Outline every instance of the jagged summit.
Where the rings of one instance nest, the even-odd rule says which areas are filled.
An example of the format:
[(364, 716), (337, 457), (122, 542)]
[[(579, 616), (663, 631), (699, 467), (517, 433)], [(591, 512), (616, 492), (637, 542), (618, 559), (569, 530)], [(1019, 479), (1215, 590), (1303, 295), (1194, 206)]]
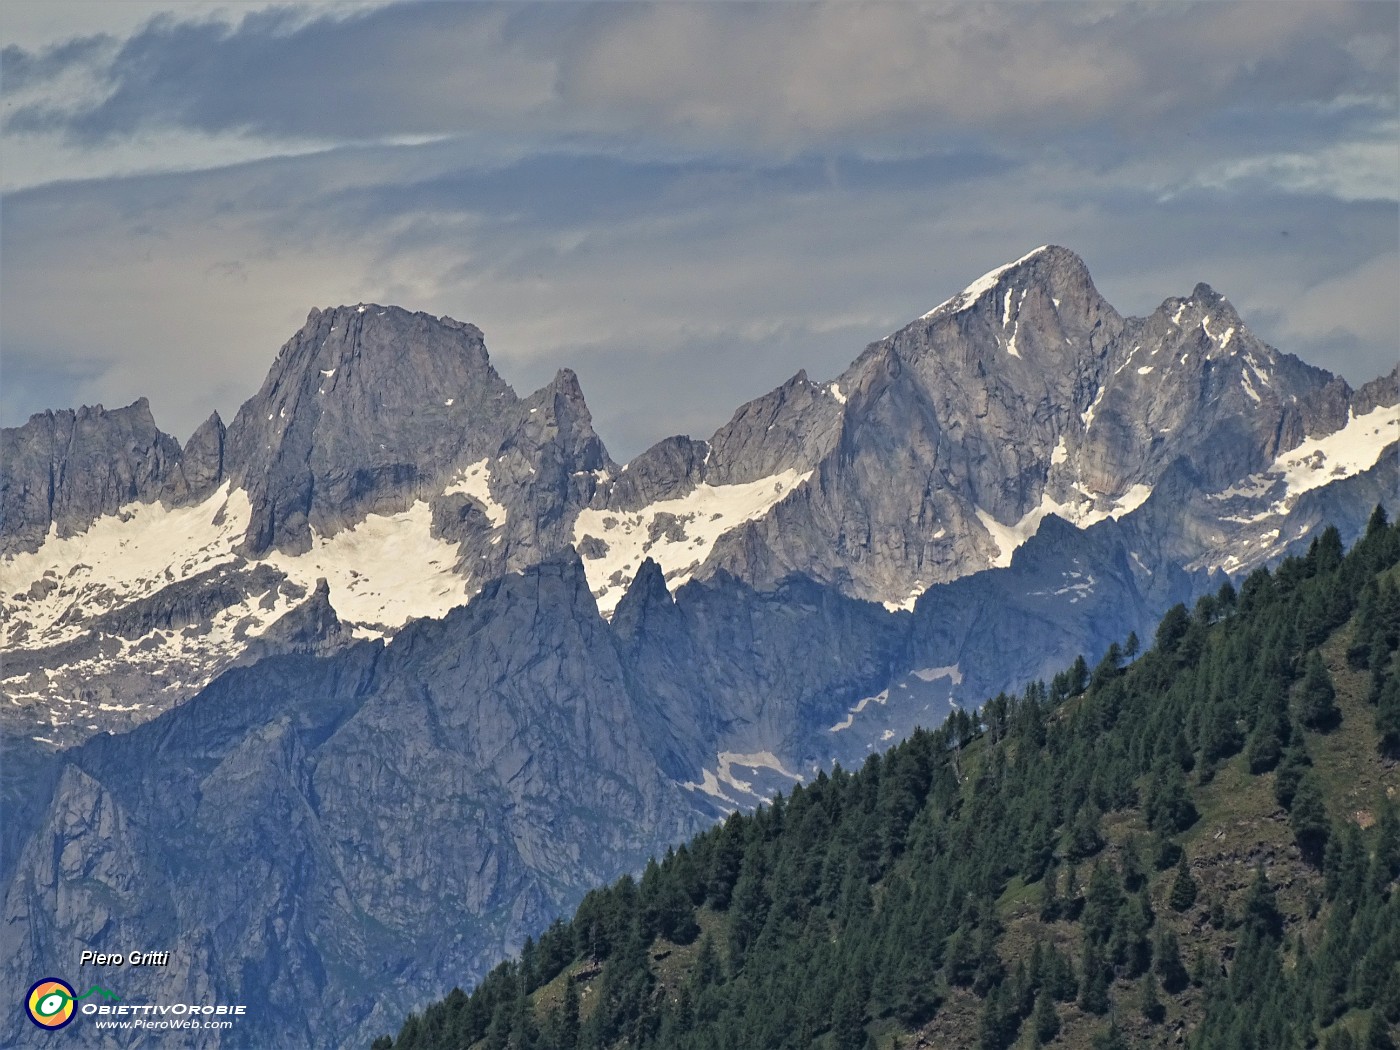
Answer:
[[(1250, 332), (1231, 303), (1205, 283), (1167, 300), (1147, 317), (1123, 317), (1098, 292), (1083, 260), (1067, 248), (1048, 244), (988, 273), (936, 308), (868, 347), (836, 380), (815, 383), (804, 371), (742, 406), (708, 440), (669, 437), (618, 468), (597, 436), (578, 376), (565, 367), (544, 387), (521, 398), (493, 368), (481, 331), (472, 324), (369, 302), (312, 310), (229, 425), (214, 413), (182, 447), (157, 429), (148, 406), (44, 413), (0, 435), (0, 601), (13, 626), (7, 640), (59, 674), (12, 688), (49, 710), (113, 666), (141, 667), (141, 684), (123, 678), (121, 710), (136, 710), (132, 689), (159, 708), (189, 694), (327, 579), (325, 600), (350, 637), (390, 637), (412, 619), (444, 615), (494, 579), (575, 549), (599, 610), (611, 616), (641, 575), (628, 606), (721, 574), (773, 590), (796, 574), (891, 608), (910, 608), (928, 588), (1002, 566), (1049, 520), (1080, 529), (1130, 519), (1141, 532), (1143, 564), (1243, 571), (1279, 555), (1320, 523), (1320, 491), (1357, 478), (1352, 497), (1369, 512), (1376, 474), (1400, 427), (1396, 374), (1352, 392), (1343, 380), (1267, 345)], [(101, 617), (140, 601), (171, 621), (198, 607), (219, 619), (219, 630), (195, 644), (164, 635), (112, 656), (58, 654)], [(167, 692), (158, 674), (180, 678)]]
[(23, 427), (0, 429), (0, 557), (38, 548), (52, 528), (58, 538), (82, 532), (98, 515), (113, 514), (131, 502), (147, 502), (159, 497), (181, 455), (177, 442), (157, 428), (147, 398), (141, 397), (128, 406), (108, 410), (101, 405), (35, 413)]
[(1046, 278), (1057, 271), (1075, 271), (1088, 278), (1088, 269), (1082, 258), (1069, 249), (1054, 245), (1042, 245), (1018, 259), (987, 272), (958, 293), (923, 315), (921, 321), (965, 310), (976, 305), (996, 289), (1012, 285), (1022, 285), (1037, 278)]
[(254, 554), (270, 548), (306, 549), (312, 531), (332, 533), (373, 511), (402, 510), (466, 451), (474, 432), (492, 428), (502, 411), (514, 406), (517, 397), (491, 365), (481, 333), (475, 326), (400, 309), (360, 306), (311, 311), (305, 325), (282, 347), (259, 392), (242, 406), (228, 430), (227, 453), (233, 485), (247, 490), (253, 506), (247, 546)]

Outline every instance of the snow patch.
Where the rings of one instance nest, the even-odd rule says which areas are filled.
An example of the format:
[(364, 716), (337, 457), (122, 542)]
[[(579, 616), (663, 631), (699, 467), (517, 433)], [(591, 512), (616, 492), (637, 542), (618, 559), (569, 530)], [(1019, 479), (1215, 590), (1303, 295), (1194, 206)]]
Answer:
[(406, 511), (390, 515), (371, 514), (354, 526), (327, 537), (312, 532), (312, 549), (298, 556), (274, 552), (265, 561), (309, 589), (323, 576), (329, 583), (331, 604), (341, 618), (377, 628), (397, 629), (415, 617), (440, 617), (469, 599), (468, 581), (455, 571), (457, 545), (431, 535), (432, 512), (428, 502), (419, 499)]
[(843, 405), (847, 403), (847, 396), (843, 391), (839, 383), (834, 381), (826, 387), (828, 392), (838, 403)]
[(483, 506), (493, 528), (498, 528), (504, 524), (508, 516), (508, 509), (495, 501), (490, 492), (491, 473), (488, 459), (484, 458), (459, 471), (450, 481), (443, 494), (463, 494), (475, 500)]
[(1103, 398), (1107, 388), (1106, 385), (1099, 389), (1090, 405), (1082, 415), (1081, 417), (1086, 433), (1092, 425), (1096, 410)]
[(646, 556), (658, 562), (672, 588), (685, 584), (708, 556), (721, 536), (743, 523), (764, 517), (774, 505), (811, 477), (811, 470), (801, 473), (793, 469), (746, 483), (716, 486), (701, 484), (686, 495), (653, 503), (633, 512), (590, 508), (581, 511), (574, 523), (572, 539), (576, 549), (588, 536), (603, 540), (609, 548), (604, 557), (584, 560), (588, 581), (604, 616), (610, 616)]
[(832, 733), (844, 731), (853, 725), (855, 717), (864, 711), (869, 704), (874, 703), (882, 705), (887, 704), (889, 697), (889, 690), (885, 689), (874, 696), (863, 698), (853, 707), (849, 711), (845, 718), (840, 722), (830, 727), (827, 731)]
[(964, 290), (923, 315), (919, 320), (927, 320), (941, 313), (957, 313), (975, 304), (982, 296), (996, 288), (1002, 276), (1007, 272), (1045, 251), (1049, 246), (1041, 246), (1017, 260), (988, 272), (968, 286)]
[(736, 806), (740, 804), (726, 789), (748, 796), (755, 801), (760, 797), (750, 781), (740, 779), (733, 772), (734, 768), (755, 770), (766, 769), (799, 783), (803, 781), (802, 775), (787, 770), (776, 756), (768, 751), (748, 753), (724, 752), (717, 754), (717, 770), (702, 769), (700, 782), (682, 782), (681, 787), (700, 791), (728, 804)]
[(727, 804), (738, 807), (739, 803), (724, 792), (715, 773), (708, 769), (702, 769), (701, 774), (702, 779), (698, 782), (682, 782), (681, 787), (692, 790), (698, 790)]
[(932, 682), (942, 678), (947, 678), (955, 686), (962, 684), (963, 675), (958, 664), (948, 666), (919, 669), (912, 672), (915, 677), (924, 682)]
[(1101, 499), (1086, 493), (1073, 503), (1061, 503), (1047, 493), (1043, 494), (1040, 503), (1016, 522), (1009, 525), (1000, 522), (980, 507), (974, 508), (975, 514), (997, 547), (999, 552), (989, 560), (993, 567), (1008, 567), (1011, 563), (1013, 552), (1035, 534), (1044, 517), (1052, 513), (1082, 529), (1105, 519), (1117, 519), (1137, 509), (1151, 495), (1152, 487), (1139, 482), (1118, 497), (1100, 505)]
[(1016, 344), (1019, 327), (1018, 321), (1013, 328), (1012, 334), (1007, 346), (1007, 350), (1010, 355), (1017, 358), (1022, 358)]
[(1376, 407), (1362, 416), (1349, 415), (1347, 424), (1329, 435), (1306, 438), (1300, 445), (1276, 458), (1269, 468), (1213, 495), (1212, 499), (1273, 497), (1271, 507), (1253, 516), (1226, 520), (1253, 521), (1271, 514), (1285, 513), (1299, 495), (1339, 479), (1364, 472), (1374, 466), (1385, 449), (1400, 438), (1400, 405)]
[(886, 600), (881, 603), (889, 612), (908, 611), (913, 610), (919, 597), (926, 588), (921, 584), (916, 584), (904, 600), (898, 602)]
[[(190, 506), (168, 509), (159, 503), (131, 504), (96, 520), (85, 532), (60, 539), (54, 525), (39, 550), (0, 559), (1, 644), (8, 648), (10, 633), (20, 620), (31, 629), (25, 648), (50, 646), (88, 633), (86, 619), (156, 592), (171, 584), (232, 561), (250, 522), (251, 504), (244, 489), (233, 490), (228, 481), (205, 500)], [(11, 597), (46, 577), (58, 584), (44, 595), (19, 602)]]

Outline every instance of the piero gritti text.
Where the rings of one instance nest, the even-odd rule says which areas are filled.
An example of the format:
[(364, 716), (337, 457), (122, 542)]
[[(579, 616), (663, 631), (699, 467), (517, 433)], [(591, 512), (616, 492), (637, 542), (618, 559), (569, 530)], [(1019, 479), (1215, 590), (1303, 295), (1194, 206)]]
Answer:
[(80, 956), (79, 965), (109, 967), (121, 966), (138, 967), (156, 967), (168, 965), (171, 953), (167, 951), (132, 951), (128, 953), (100, 953), (85, 949)]

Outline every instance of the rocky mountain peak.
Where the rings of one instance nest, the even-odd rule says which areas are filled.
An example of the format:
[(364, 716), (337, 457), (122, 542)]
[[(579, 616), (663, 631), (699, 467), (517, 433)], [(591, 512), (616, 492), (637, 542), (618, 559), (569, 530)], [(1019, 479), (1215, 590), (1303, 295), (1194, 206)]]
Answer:
[(82, 532), (99, 516), (115, 513), (129, 502), (153, 500), (161, 492), (179, 462), (180, 450), (174, 439), (157, 428), (147, 399), (143, 397), (127, 406), (110, 410), (101, 405), (38, 413), (21, 427), (0, 429), (0, 462), (5, 466), (0, 478), (0, 555), (38, 549), (52, 526), (60, 537)]
[(554, 443), (571, 472), (595, 471), (614, 467), (603, 444), (593, 429), (591, 412), (587, 405), (578, 377), (571, 368), (559, 369), (550, 383), (522, 402), (528, 422), (542, 428), (539, 437)]
[(612, 620), (612, 626), (620, 637), (626, 638), (636, 633), (639, 624), (654, 615), (674, 615), (674, 603), (666, 583), (662, 567), (652, 558), (648, 557), (643, 560), (630, 584), (618, 604)]
[(284, 408), (292, 398), (317, 396), (329, 404), (372, 392), (371, 409), (419, 407), (429, 392), (447, 397), (494, 398), (509, 389), (491, 365), (481, 331), (475, 325), (391, 306), (362, 304), (310, 311), (305, 324), (279, 352), (258, 395), (238, 413), (241, 419), (253, 405)]
[(163, 494), (165, 498), (178, 503), (202, 498), (210, 493), (222, 482), (224, 475), (224, 458), (227, 430), (219, 414), (216, 410), (193, 433), (182, 449), (178, 469), (170, 479)]
[(254, 507), (246, 543), (253, 554), (274, 547), (306, 550), (312, 528), (327, 534), (372, 512), (402, 511), (417, 493), (441, 480), (482, 433), (495, 432), (498, 419), (519, 400), (490, 363), (481, 331), (471, 324), (390, 307), (363, 304), (310, 312), (306, 323), (281, 350), (259, 393), (243, 405), (228, 432), (228, 475), (248, 491)]
[[(1066, 345), (1081, 349), (1101, 349), (1105, 342), (1101, 335), (1115, 333), (1122, 321), (1097, 292), (1084, 260), (1068, 249), (1051, 245), (1038, 248), (1017, 260), (986, 273), (957, 294), (933, 309), (904, 331), (920, 329), (944, 343), (961, 336), (982, 342), (991, 334), (994, 347), (1011, 357), (1029, 361), (1037, 349)], [(1053, 336), (1052, 340), (1030, 340), (1032, 334)]]

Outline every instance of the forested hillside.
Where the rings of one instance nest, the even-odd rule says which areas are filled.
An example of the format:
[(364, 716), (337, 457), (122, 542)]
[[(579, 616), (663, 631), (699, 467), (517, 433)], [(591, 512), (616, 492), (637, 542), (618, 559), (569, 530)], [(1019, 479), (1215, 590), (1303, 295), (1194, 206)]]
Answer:
[(589, 894), (571, 921), (558, 921), (469, 995), (458, 990), (375, 1043), (376, 1050), (602, 1050), (606, 1048), (856, 1050), (897, 1047), (1014, 1047), (1373, 1048), (1393, 1046), (1400, 1007), (1400, 532), (1378, 510), (1350, 555), (1330, 530), (1298, 557), (1165, 616), (1147, 653), (1131, 635), (1092, 668), (1083, 662), (1016, 697), (1002, 695), (869, 759), (859, 772), (823, 774), (751, 815), (736, 815), (631, 877)]

